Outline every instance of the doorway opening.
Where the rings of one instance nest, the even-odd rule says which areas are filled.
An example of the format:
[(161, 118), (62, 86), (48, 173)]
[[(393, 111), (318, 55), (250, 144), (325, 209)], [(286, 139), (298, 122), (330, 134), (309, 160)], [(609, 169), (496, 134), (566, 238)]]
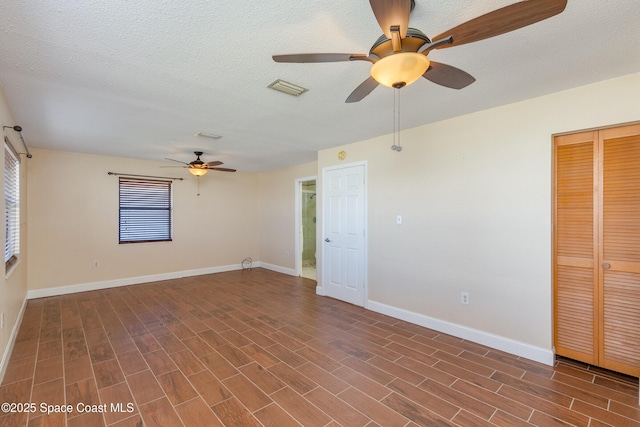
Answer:
[(297, 227), (296, 234), (297, 238), (296, 247), (296, 263), (298, 275), (313, 280), (317, 280), (316, 267), (316, 204), (317, 200), (316, 183), (316, 177), (310, 177), (297, 180), (297, 192), (298, 206), (296, 218)]

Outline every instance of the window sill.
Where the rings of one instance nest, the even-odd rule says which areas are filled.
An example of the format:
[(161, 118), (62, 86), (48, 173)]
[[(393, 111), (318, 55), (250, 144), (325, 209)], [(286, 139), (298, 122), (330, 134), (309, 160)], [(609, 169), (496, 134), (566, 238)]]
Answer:
[(7, 271), (6, 269), (5, 276), (5, 280), (8, 280), (20, 264), (21, 262), (19, 257), (18, 260), (11, 265)]
[(127, 241), (119, 241), (119, 244), (122, 245), (136, 244), (143, 243), (162, 243), (171, 242), (174, 240), (172, 239), (163, 239), (159, 240), (147, 240)]

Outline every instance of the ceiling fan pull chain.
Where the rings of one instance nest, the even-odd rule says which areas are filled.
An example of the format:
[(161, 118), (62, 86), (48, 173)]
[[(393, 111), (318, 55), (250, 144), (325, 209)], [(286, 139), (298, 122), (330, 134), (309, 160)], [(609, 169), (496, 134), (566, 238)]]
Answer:
[(396, 140), (396, 92), (394, 89), (393, 94), (393, 113), (392, 117), (393, 121), (393, 129), (392, 138), (393, 144), (391, 148), (394, 152), (397, 149)]
[(391, 148), (394, 151), (401, 152), (402, 148), (400, 144), (400, 108), (399, 89), (394, 90), (393, 121), (393, 144)]
[(392, 123), (393, 121), (392, 128), (392, 144), (391, 148), (394, 152), (396, 147), (395, 142), (395, 92), (393, 95), (392, 114)]
[(396, 90), (397, 94), (397, 134), (398, 132), (397, 140), (397, 144), (396, 151), (398, 152), (402, 151), (402, 148), (400, 142), (401, 134), (400, 136), (401, 131), (400, 120), (400, 89)]

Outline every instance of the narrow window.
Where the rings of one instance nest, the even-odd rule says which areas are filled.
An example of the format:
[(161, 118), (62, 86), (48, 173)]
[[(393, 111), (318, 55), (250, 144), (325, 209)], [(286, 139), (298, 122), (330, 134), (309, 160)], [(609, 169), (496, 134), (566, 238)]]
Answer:
[(171, 181), (167, 181), (127, 178), (119, 178), (119, 244), (132, 243), (171, 241), (172, 237)]
[(19, 200), (19, 157), (13, 150), (8, 139), (5, 137), (4, 155), (5, 161), (4, 177), (5, 179), (5, 253), (5, 274), (17, 262), (20, 248), (20, 223)]

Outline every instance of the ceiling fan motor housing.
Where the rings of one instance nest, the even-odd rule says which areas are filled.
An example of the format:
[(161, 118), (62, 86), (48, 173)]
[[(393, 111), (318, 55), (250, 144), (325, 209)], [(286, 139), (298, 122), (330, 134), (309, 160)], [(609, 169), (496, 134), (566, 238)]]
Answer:
[[(413, 28), (408, 28), (406, 38), (402, 39), (402, 43), (400, 52), (417, 52), (425, 43), (431, 43), (431, 40), (420, 30)], [(383, 34), (376, 41), (371, 48), (369, 52), (370, 55), (374, 55), (381, 59), (394, 53), (391, 39), (390, 39)]]
[(194, 153), (197, 157), (197, 159), (191, 162), (190, 163), (191, 166), (199, 168), (199, 167), (203, 167), (201, 166), (205, 164), (204, 163), (200, 158), (200, 156), (204, 154), (203, 153), (202, 151), (195, 151)]

